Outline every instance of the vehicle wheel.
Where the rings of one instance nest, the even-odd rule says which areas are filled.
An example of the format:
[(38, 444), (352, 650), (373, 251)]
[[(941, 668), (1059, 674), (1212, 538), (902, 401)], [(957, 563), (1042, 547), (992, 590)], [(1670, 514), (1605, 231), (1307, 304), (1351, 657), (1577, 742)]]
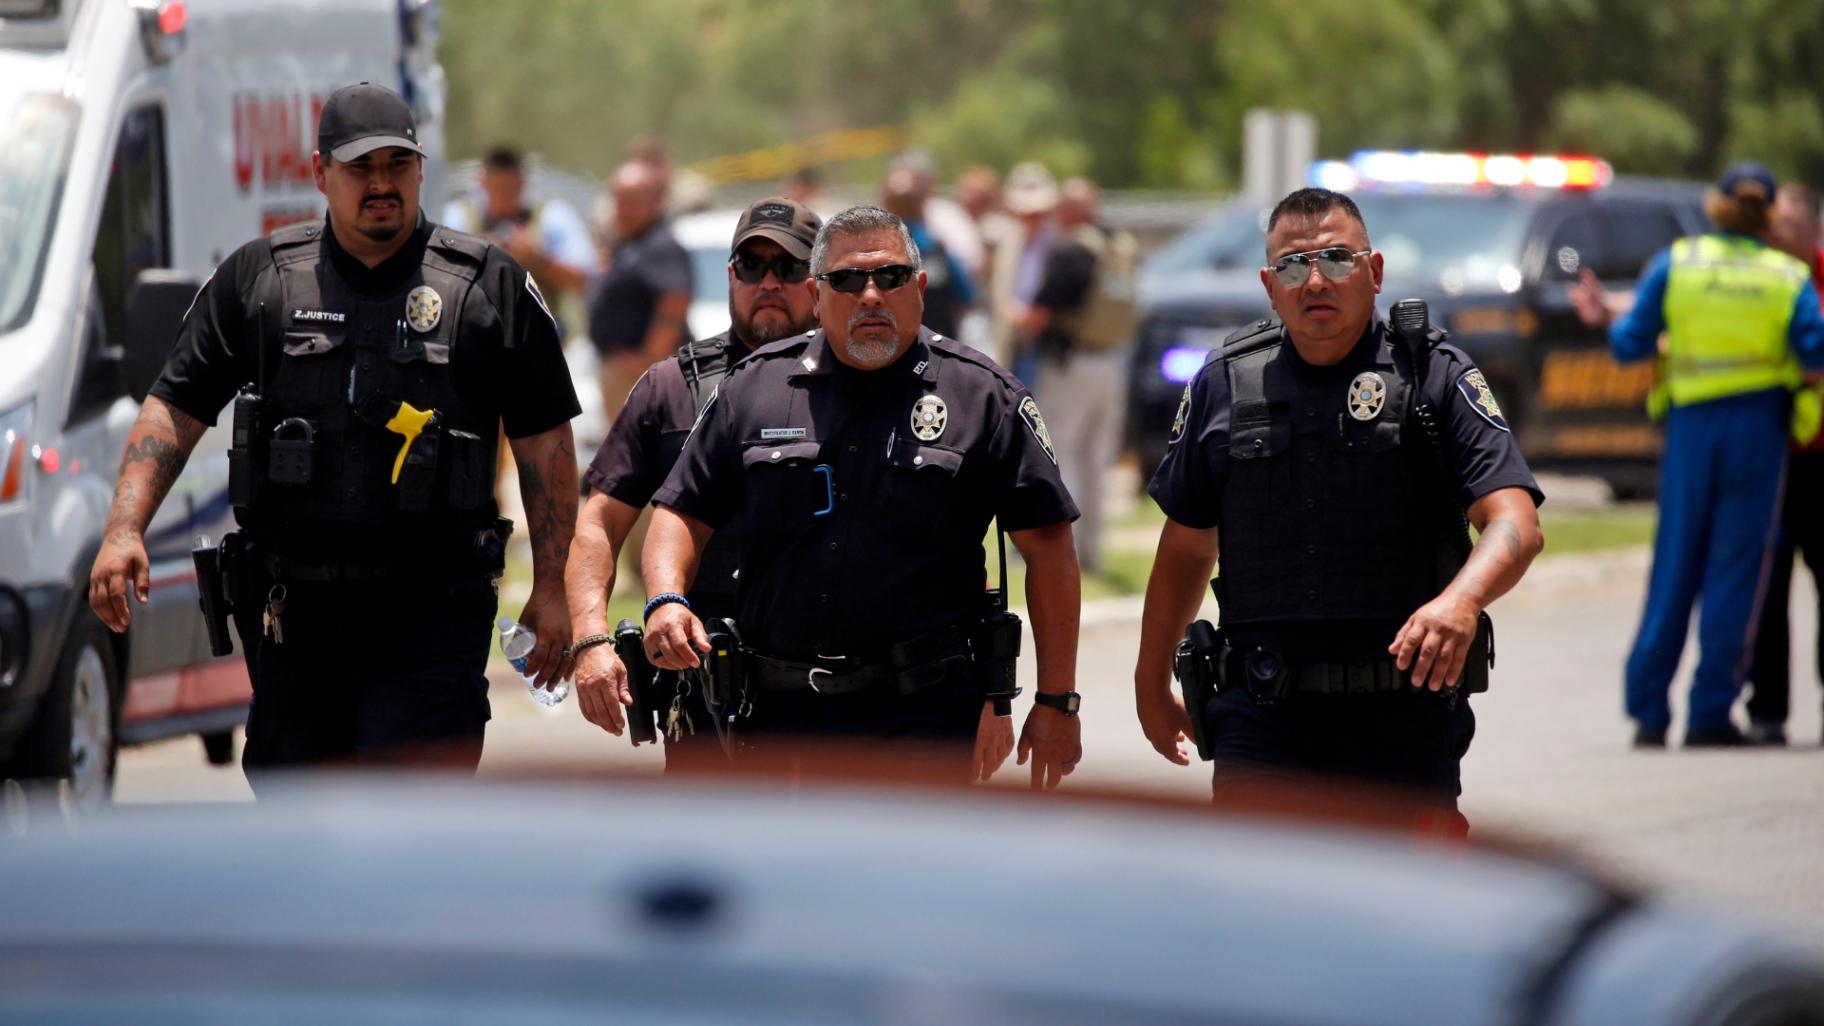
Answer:
[(228, 766), (234, 761), (234, 735), (232, 730), (200, 734), (207, 761), (212, 766)]
[(95, 808), (110, 799), (116, 764), (119, 682), (114, 649), (101, 623), (84, 614), (85, 623), (72, 632), (29, 734), (22, 740), (13, 769), (21, 779), (43, 783), (67, 781), (70, 805), (78, 811)]

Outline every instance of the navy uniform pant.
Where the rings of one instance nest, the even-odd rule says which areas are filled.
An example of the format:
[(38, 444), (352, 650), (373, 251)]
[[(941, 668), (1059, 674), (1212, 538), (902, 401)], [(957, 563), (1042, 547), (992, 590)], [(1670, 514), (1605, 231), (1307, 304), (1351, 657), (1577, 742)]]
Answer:
[(1454, 812), (1461, 792), (1460, 764), (1472, 741), (1476, 722), (1467, 696), (1460, 696), (1453, 707), (1434, 691), (1346, 695), (1294, 694), (1271, 704), (1260, 704), (1243, 688), (1229, 688), (1217, 694), (1206, 707), (1204, 723), (1214, 762), (1213, 790), (1217, 799), (1252, 784), (1306, 786), (1328, 780), (1389, 788), (1389, 797)]
[(754, 695), (751, 715), (735, 722), (736, 764), (764, 770), (794, 770), (827, 762), (827, 770), (840, 775), (849, 772), (944, 782), (967, 782), (971, 777), (971, 761), (983, 703), (980, 686), (965, 674), (953, 682), (942, 683), (908, 696), (883, 687), (841, 696), (805, 692), (760, 691)]
[(283, 642), (263, 633), (262, 612), (273, 582), (262, 582), (253, 597), (237, 604), (236, 619), (253, 688), (242, 767), (257, 790), (262, 771), (326, 764), (434, 766), (472, 772), (479, 763), (485, 726), (490, 717), (485, 670), (498, 600), (486, 576), (472, 575), (356, 582), (287, 583), (281, 620)]
[[(1795, 554), (1802, 554), (1820, 590), (1819, 610), (1824, 610), (1824, 452), (1807, 451), (1794, 453), (1789, 459), (1781, 538), (1772, 564), (1758, 632), (1751, 675), (1752, 687), (1747, 705), (1750, 718), (1754, 723), (1783, 724), (1789, 715), (1791, 646), (1788, 610)], [(1820, 620), (1818, 642), (1811, 652), (1820, 680), (1824, 682), (1824, 619)]]

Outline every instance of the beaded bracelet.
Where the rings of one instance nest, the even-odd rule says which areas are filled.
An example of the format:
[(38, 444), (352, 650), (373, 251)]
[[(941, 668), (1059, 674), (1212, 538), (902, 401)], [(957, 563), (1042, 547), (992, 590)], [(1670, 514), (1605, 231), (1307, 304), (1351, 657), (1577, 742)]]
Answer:
[(667, 592), (652, 597), (646, 604), (643, 612), (642, 623), (648, 621), (655, 610), (661, 606), (671, 603), (683, 604), (686, 609), (690, 609), (690, 603), (684, 595)]

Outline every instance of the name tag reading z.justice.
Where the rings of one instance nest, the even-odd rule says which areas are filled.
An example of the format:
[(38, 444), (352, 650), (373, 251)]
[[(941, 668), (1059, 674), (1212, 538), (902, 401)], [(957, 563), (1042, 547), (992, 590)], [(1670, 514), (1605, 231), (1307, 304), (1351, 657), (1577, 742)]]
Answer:
[(763, 428), (760, 433), (761, 440), (766, 441), (802, 439), (806, 437), (807, 429), (799, 427), (791, 428)]

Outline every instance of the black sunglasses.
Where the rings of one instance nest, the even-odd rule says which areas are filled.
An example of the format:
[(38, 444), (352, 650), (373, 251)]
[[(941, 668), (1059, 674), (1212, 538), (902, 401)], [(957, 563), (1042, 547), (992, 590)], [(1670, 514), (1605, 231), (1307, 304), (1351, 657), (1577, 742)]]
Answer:
[(1357, 258), (1368, 255), (1373, 250), (1367, 249), (1353, 253), (1344, 247), (1327, 248), (1283, 256), (1271, 265), (1271, 269), (1282, 284), (1291, 287), (1304, 285), (1309, 279), (1311, 266), (1314, 262), (1318, 270), (1327, 280), (1338, 281), (1346, 279), (1354, 270)]
[(761, 284), (770, 270), (781, 283), (794, 283), (803, 281), (809, 274), (809, 261), (786, 257), (774, 260), (768, 260), (749, 254), (739, 254), (730, 259), (729, 264), (738, 280), (747, 284)]
[(897, 290), (907, 284), (917, 274), (917, 268), (903, 264), (890, 264), (872, 268), (849, 268), (831, 271), (818, 275), (819, 279), (827, 282), (834, 291), (845, 293), (860, 293), (871, 278), (882, 292)]

